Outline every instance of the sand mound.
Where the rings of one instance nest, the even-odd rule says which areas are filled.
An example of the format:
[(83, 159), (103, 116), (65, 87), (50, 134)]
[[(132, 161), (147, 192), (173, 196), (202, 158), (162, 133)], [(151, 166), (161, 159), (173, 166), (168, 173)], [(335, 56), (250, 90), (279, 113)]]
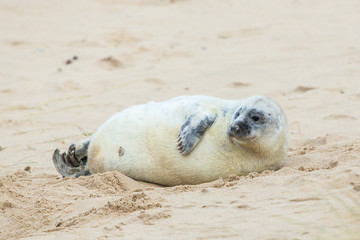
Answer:
[[(252, 173), (246, 176), (235, 176), (199, 185), (190, 185), (170, 187), (163, 187), (135, 181), (117, 172), (108, 172), (80, 178), (62, 178), (56, 175), (39, 173), (35, 174), (25, 170), (19, 170), (9, 175), (0, 178), (1, 210), (2, 236), (8, 239), (13, 238), (50, 235), (61, 236), (66, 233), (70, 236), (78, 236), (78, 231), (93, 231), (96, 236), (103, 236), (107, 231), (112, 237), (126, 233), (141, 236), (141, 232), (134, 232), (138, 225), (154, 226), (157, 231), (164, 231), (164, 219), (176, 232), (182, 228), (174, 227), (184, 219), (187, 225), (196, 224), (216, 216), (217, 228), (227, 228), (228, 235), (213, 235), (217, 238), (237, 236), (235, 230), (226, 226), (229, 217), (243, 219), (239, 224), (251, 232), (251, 237), (265, 237), (261, 232), (256, 232), (255, 222), (259, 221), (265, 223), (271, 220), (273, 225), (264, 228), (267, 232), (274, 228), (279, 235), (287, 221), (293, 222), (294, 226), (286, 229), (294, 234), (299, 234), (298, 230), (302, 229), (304, 235), (316, 233), (320, 236), (329, 236), (346, 232), (350, 238), (360, 222), (360, 204), (358, 200), (360, 187), (360, 166), (357, 162), (360, 151), (360, 144), (358, 140), (329, 146), (308, 140), (300, 147), (291, 151), (287, 165), (278, 171), (265, 171), (261, 173)], [(200, 224), (194, 232), (207, 231)], [(191, 236), (191, 231), (178, 236)], [(321, 221), (313, 225), (313, 218)], [(189, 219), (190, 214), (198, 217)], [(326, 225), (326, 231), (320, 230)], [(306, 218), (310, 212), (311, 218)], [(304, 217), (294, 217), (299, 214)], [(257, 216), (263, 216), (261, 221)]]

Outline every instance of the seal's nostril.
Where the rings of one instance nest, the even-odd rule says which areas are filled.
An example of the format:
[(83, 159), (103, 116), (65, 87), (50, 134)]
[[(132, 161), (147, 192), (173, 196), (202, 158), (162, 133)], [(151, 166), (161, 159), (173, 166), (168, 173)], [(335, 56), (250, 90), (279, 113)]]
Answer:
[(236, 124), (232, 126), (230, 130), (232, 133), (232, 135), (237, 135), (241, 133), (241, 127), (240, 129), (239, 125)]

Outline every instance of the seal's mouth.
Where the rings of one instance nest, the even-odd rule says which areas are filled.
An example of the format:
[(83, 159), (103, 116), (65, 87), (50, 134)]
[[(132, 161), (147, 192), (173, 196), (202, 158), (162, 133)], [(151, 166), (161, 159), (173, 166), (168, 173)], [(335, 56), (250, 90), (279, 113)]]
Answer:
[(235, 141), (241, 144), (242, 142), (242, 144), (252, 142), (256, 140), (256, 136), (241, 137), (241, 138), (236, 136), (230, 135), (228, 135), (229, 139), (231, 143), (235, 143), (233, 142)]

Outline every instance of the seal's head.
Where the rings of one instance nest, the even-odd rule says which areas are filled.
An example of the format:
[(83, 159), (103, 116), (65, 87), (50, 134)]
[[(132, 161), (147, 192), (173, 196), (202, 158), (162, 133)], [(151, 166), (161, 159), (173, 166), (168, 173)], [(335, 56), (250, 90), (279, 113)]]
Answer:
[(231, 123), (228, 129), (228, 135), (231, 141), (245, 147), (252, 147), (260, 150), (264, 153), (263, 148), (267, 148), (267, 152), (275, 150), (280, 148), (281, 146), (283, 151), (287, 151), (287, 143), (288, 135), (287, 122), (284, 114), (280, 106), (270, 98), (262, 96), (254, 96), (244, 100), (240, 106), (234, 112)]

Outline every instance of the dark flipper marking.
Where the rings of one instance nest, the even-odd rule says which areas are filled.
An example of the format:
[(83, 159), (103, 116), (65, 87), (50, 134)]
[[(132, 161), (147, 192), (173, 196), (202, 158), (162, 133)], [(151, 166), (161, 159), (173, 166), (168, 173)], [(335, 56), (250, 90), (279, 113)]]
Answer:
[(204, 116), (199, 118), (199, 116), (196, 117), (193, 115), (190, 116), (181, 127), (178, 137), (178, 149), (181, 153), (183, 155), (189, 154), (195, 147), (198, 144), (202, 137), (204, 133), (214, 122), (217, 117), (217, 115), (213, 116), (209, 116), (204, 114)]
[(89, 142), (86, 142), (81, 144), (81, 147), (76, 147), (76, 145), (75, 144), (71, 144), (65, 157), (65, 161), (67, 165), (73, 167), (77, 167), (81, 165), (85, 165), (87, 161), (87, 151), (89, 144)]
[(73, 167), (68, 165), (69, 159), (67, 159), (67, 157), (66, 153), (62, 153), (61, 155), (59, 149), (56, 149), (53, 154), (52, 159), (55, 167), (58, 172), (59, 173), (64, 177), (70, 177), (74, 176), (78, 173), (81, 172), (81, 168), (80, 166), (76, 167)]
[(87, 165), (81, 165), (77, 167), (74, 167), (67, 165), (65, 158), (66, 159), (67, 154), (65, 153), (60, 154), (60, 153), (59, 149), (56, 149), (53, 154), (52, 159), (55, 167), (58, 172), (59, 173), (64, 177), (73, 177), (86, 176), (91, 175), (91, 173), (87, 167)]
[(64, 177), (72, 177), (87, 176), (91, 174), (86, 165), (87, 161), (87, 151), (90, 141), (90, 137), (81, 141), (77, 145), (71, 144), (69, 148), (67, 153), (61, 153), (57, 148), (54, 152), (52, 158), (55, 167), (58, 172)]

